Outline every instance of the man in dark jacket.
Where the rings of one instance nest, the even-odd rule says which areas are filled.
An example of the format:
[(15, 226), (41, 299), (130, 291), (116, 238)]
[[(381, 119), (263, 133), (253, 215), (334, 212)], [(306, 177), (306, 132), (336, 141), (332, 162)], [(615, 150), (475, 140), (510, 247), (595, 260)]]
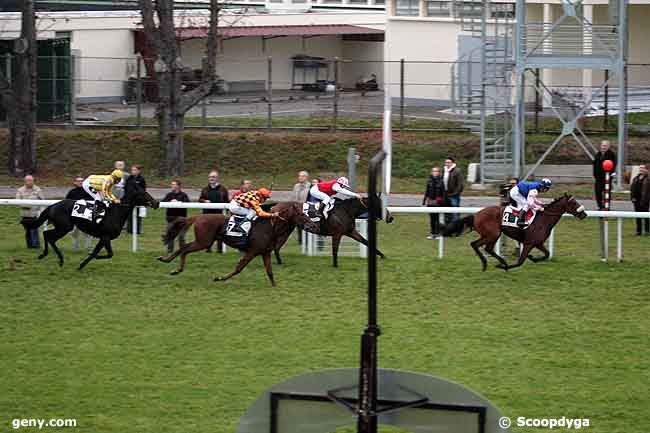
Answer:
[[(130, 170), (130, 174), (126, 180), (124, 189), (125, 193), (124, 197), (126, 198), (132, 191), (138, 187), (146, 191), (146, 182), (143, 176), (143, 166), (139, 165), (133, 165)], [(142, 219), (138, 214), (137, 219), (137, 234), (141, 234), (142, 230)], [(130, 217), (127, 221), (127, 229), (128, 233), (133, 233), (132, 224), (132, 218)], [(125, 203), (124, 199), (122, 203)]]
[[(445, 191), (443, 181), (439, 167), (433, 167), (431, 171), (431, 175), (427, 183), (426, 190), (423, 199), (422, 205), (425, 206), (432, 207), (443, 206), (445, 199)], [(431, 213), (429, 214), (430, 220), (430, 235), (426, 238), (432, 240), (439, 234), (439, 228), (440, 224), (439, 220), (440, 214)]]
[[(650, 209), (650, 179), (648, 176), (648, 170), (646, 165), (640, 165), (639, 173), (633, 180), (631, 184), (631, 202), (632, 200), (635, 212), (648, 212)], [(640, 237), (643, 233), (643, 226), (645, 226), (645, 234), (646, 236), (650, 235), (650, 219), (636, 218), (636, 234)]]
[[(443, 178), (443, 182), (446, 193), (446, 200), (448, 205), (452, 207), (460, 207), (461, 195), (464, 189), (464, 178), (459, 168), (457, 168), (455, 160), (453, 157), (448, 157), (445, 161), (445, 166)], [(461, 216), (457, 213), (455, 213), (450, 215), (450, 221), (458, 220)]]
[[(191, 202), (188, 196), (182, 189), (181, 182), (177, 180), (171, 181), (171, 191), (165, 195), (162, 201), (165, 202)], [(166, 213), (166, 220), (168, 224), (173, 223), (178, 217), (187, 217), (187, 208), (167, 208)], [(174, 241), (172, 238), (167, 245), (168, 252), (171, 253), (174, 249)], [(185, 243), (184, 233), (179, 234), (179, 247), (182, 247)]]
[[(208, 179), (209, 183), (200, 193), (199, 202), (204, 203), (229, 203), (229, 194), (227, 189), (219, 183), (219, 174), (217, 170), (214, 170), (209, 173)], [(204, 209), (203, 214), (223, 214), (223, 209)], [(223, 253), (223, 244), (220, 240), (218, 243), (218, 252)], [(211, 252), (211, 248), (208, 248), (207, 252)]]
[[(84, 179), (82, 176), (75, 176), (73, 183), (74, 187), (68, 191), (64, 199), (75, 200), (89, 200), (93, 201), (93, 199), (85, 190), (82, 186)], [(71, 233), (72, 239), (72, 250), (75, 251), (79, 250), (81, 232), (76, 225)], [(91, 250), (92, 237), (86, 234), (84, 237), (85, 239), (85, 246), (87, 250)]]
[(614, 163), (614, 167), (612, 173), (616, 170), (616, 155), (610, 148), (610, 142), (604, 139), (601, 143), (599, 152), (595, 156), (593, 164), (593, 175), (595, 182), (595, 197), (599, 210), (604, 210), (604, 200), (603, 200), (605, 184), (605, 172), (602, 166), (603, 161), (610, 160)]

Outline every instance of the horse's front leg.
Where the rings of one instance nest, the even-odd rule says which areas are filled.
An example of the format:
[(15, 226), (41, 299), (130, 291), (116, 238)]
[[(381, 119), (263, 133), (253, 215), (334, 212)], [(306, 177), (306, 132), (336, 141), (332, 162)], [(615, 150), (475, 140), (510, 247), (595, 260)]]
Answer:
[(104, 247), (107, 253), (106, 255), (100, 256), (99, 255), (94, 258), (96, 259), (109, 259), (113, 257), (114, 255), (112, 248), (111, 241), (107, 239), (104, 243)]
[(518, 261), (514, 265), (504, 266), (499, 265), (498, 267), (507, 271), (507, 270), (519, 267), (520, 266), (525, 262), (529, 255), (530, 251), (533, 247), (531, 244), (524, 244), (520, 253), (520, 255)]
[(103, 239), (105, 238), (100, 238), (94, 249), (80, 264), (78, 269), (80, 270), (84, 268), (92, 259), (96, 258), (100, 251), (103, 249), (105, 240)]
[[(357, 241), (367, 247), (368, 245), (368, 241), (355, 229), (353, 229), (347, 236)], [(385, 255), (378, 249), (376, 249), (376, 252), (379, 257), (383, 259), (385, 258)]]
[(272, 269), (271, 252), (266, 252), (268, 253), (264, 253), (263, 258), (265, 268), (267, 275), (270, 280), (273, 287), (275, 287), (276, 286)]
[(528, 259), (535, 263), (541, 262), (549, 259), (550, 257), (550, 251), (546, 248), (544, 244), (534, 246), (545, 254), (544, 255), (543, 257), (535, 257), (531, 255), (528, 255)]
[(255, 253), (247, 252), (240, 260), (236, 266), (234, 271), (222, 277), (215, 277), (213, 281), (223, 281), (227, 280), (240, 273), (248, 264), (255, 256)]

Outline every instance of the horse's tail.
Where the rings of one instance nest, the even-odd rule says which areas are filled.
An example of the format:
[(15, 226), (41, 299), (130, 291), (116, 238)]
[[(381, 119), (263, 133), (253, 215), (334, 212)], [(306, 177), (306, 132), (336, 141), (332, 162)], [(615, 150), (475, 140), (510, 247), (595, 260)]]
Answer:
[(43, 225), (49, 218), (50, 208), (55, 205), (50, 205), (42, 211), (36, 220), (29, 222), (27, 222), (23, 223), (26, 229), (30, 229), (31, 230), (36, 229)]
[(172, 241), (177, 238), (180, 234), (184, 234), (194, 223), (195, 217), (177, 217), (173, 222), (169, 223), (165, 233), (163, 234), (162, 239), (163, 243), (166, 244)]
[(444, 237), (455, 236), (460, 236), (464, 231), (466, 227), (471, 231), (474, 227), (474, 215), (470, 215), (465, 217), (452, 222), (452, 223), (445, 225), (442, 229), (442, 234)]

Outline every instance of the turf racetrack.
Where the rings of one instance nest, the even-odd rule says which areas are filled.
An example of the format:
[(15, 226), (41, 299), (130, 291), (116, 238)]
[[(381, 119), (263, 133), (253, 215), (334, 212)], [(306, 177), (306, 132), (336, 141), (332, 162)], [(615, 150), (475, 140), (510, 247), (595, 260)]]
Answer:
[[(284, 251), (286, 265), (273, 267), (279, 286), (272, 290), (257, 259), (240, 275), (225, 283), (211, 282), (214, 275), (230, 272), (239, 255), (193, 253), (183, 276), (168, 276), (175, 264), (162, 264), (153, 259), (163, 251), (159, 239), (163, 226), (163, 211), (150, 211), (144, 223), (143, 252), (130, 254), (128, 234), (115, 243), (116, 258), (92, 263), (82, 272), (75, 270), (83, 254), (70, 252), (70, 238), (61, 241), (68, 262), (61, 271), (53, 254), (42, 261), (35, 260), (38, 252), (26, 250), (16, 208), (0, 208), (0, 427), (8, 432), (13, 418), (76, 418), (77, 428), (48, 430), (96, 433), (140, 433), (233, 432), (242, 413), (264, 389), (291, 376), (315, 369), (357, 366), (359, 340), (365, 321), (366, 261), (356, 258), (342, 257), (339, 270), (329, 267), (329, 257), (302, 257), (293, 238)], [(444, 376), (481, 392), (509, 416), (590, 418), (589, 433), (647, 433), (650, 379), (649, 238), (625, 237), (625, 264), (600, 264), (595, 220), (563, 219), (557, 237), (558, 258), (547, 264), (527, 263), (523, 268), (506, 273), (492, 267), (485, 274), (467, 244), (475, 235), (448, 240), (445, 260), (434, 259), (435, 243), (425, 240), (427, 216), (397, 216), (394, 225), (380, 225), (380, 247), (389, 258), (379, 262), (379, 321), (384, 332), (379, 341), (380, 366)], [(625, 233), (633, 233), (632, 222), (626, 222)], [(548, 431), (529, 428), (514, 431)]]

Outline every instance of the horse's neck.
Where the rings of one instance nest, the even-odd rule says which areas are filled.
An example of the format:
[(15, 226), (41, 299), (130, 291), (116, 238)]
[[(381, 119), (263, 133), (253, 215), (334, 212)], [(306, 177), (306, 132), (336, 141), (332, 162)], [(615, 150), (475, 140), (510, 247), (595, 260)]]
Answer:
[(565, 212), (564, 207), (559, 201), (553, 207), (547, 207), (542, 215), (542, 219), (545, 221), (547, 226), (551, 229), (557, 224)]
[(129, 204), (128, 206), (118, 205), (113, 206), (108, 208), (112, 209), (112, 213), (116, 216), (120, 223), (120, 227), (124, 226), (127, 220), (132, 214), (135, 208), (135, 204)]
[(366, 211), (361, 204), (360, 200), (349, 199), (345, 200), (342, 200), (341, 208), (345, 210), (350, 216), (357, 217), (362, 214)]

